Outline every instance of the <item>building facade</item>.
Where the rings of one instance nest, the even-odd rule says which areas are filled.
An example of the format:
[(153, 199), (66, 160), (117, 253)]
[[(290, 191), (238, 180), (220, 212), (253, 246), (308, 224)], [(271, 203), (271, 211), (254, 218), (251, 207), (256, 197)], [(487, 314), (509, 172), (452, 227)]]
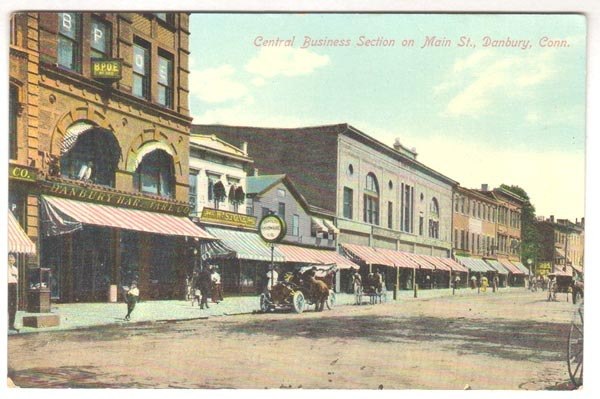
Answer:
[[(184, 13), (28, 13), (15, 13), (11, 18), (10, 69), (10, 105), (12, 110), (10, 125), (10, 205), (29, 236), (37, 244), (38, 252), (32, 263), (53, 269), (53, 296), (60, 301), (105, 301), (110, 288), (137, 280), (143, 297), (177, 297), (183, 279), (175, 265), (184, 264), (185, 236), (203, 237), (201, 230), (187, 224), (183, 217), (188, 215), (188, 151), (191, 120), (188, 105), (188, 15)], [(172, 223), (170, 232), (161, 223)], [(121, 211), (121, 218), (107, 216)]]
[[(453, 219), (453, 243), (456, 255), (463, 256), (491, 257), (496, 255), (496, 231), (498, 204), (492, 197), (483, 194), (476, 190), (467, 189), (459, 186), (455, 191)], [(482, 190), (487, 191), (485, 184)]]
[(540, 217), (536, 223), (536, 227), (540, 241), (540, 249), (538, 255), (538, 267), (537, 274), (544, 274), (555, 272), (565, 272), (569, 274), (578, 273), (583, 274), (584, 253), (585, 223), (584, 217), (574, 223), (566, 219), (555, 219), (553, 215), (548, 218)]

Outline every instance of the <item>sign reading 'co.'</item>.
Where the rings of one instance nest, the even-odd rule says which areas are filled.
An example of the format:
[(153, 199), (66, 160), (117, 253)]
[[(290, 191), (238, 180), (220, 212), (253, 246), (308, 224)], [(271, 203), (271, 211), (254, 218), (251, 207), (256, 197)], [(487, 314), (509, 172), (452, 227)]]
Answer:
[(279, 242), (285, 236), (286, 232), (286, 226), (285, 221), (276, 215), (267, 215), (261, 219), (258, 229), (259, 234), (263, 240), (271, 243), (275, 242)]

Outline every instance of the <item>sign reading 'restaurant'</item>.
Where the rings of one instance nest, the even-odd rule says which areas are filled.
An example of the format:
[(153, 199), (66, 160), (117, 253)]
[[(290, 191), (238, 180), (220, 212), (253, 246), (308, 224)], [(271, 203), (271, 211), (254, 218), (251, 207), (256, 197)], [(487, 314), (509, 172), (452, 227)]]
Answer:
[(108, 79), (117, 80), (121, 79), (122, 63), (120, 60), (92, 60), (91, 67), (92, 73), (92, 77), (96, 79)]

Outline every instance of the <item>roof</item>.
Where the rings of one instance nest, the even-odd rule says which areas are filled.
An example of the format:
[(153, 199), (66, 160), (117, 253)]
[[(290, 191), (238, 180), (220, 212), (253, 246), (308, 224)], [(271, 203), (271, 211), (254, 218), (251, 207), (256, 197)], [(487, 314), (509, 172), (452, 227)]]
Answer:
[(198, 148), (208, 150), (212, 152), (236, 158), (241, 158), (251, 162), (246, 153), (241, 149), (219, 138), (213, 134), (190, 134), (190, 148)]
[(246, 190), (247, 194), (260, 194), (268, 190), (269, 188), (283, 180), (286, 174), (278, 174), (276, 175), (248, 176), (246, 179)]

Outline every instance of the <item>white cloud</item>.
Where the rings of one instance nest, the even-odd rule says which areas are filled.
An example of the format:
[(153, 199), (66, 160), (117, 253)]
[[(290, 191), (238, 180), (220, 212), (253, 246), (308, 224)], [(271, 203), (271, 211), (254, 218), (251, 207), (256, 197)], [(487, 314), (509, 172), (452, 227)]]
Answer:
[(329, 64), (330, 60), (327, 55), (320, 55), (309, 50), (293, 48), (289, 47), (281, 48), (262, 47), (257, 55), (249, 60), (245, 68), (249, 72), (266, 78), (273, 77), (280, 75), (285, 76), (294, 76), (310, 74), (316, 69)]
[(199, 115), (194, 115), (193, 123), (198, 124), (220, 124), (244, 126), (277, 127), (285, 128), (286, 127), (295, 127), (306, 126), (306, 120), (292, 116), (280, 115), (266, 111), (262, 112), (252, 107), (252, 103), (247, 103), (243, 104), (238, 104), (228, 107), (210, 109)]
[(191, 71), (189, 85), (192, 95), (198, 97), (200, 100), (211, 103), (218, 103), (236, 99), (244, 98), (248, 93), (247, 86), (236, 80), (235, 77), (236, 70), (230, 65), (226, 64), (218, 67), (201, 70), (195, 70)]
[(266, 82), (264, 78), (260, 77), (255, 77), (257, 78), (252, 79), (251, 83), (255, 86), (260, 87), (260, 86), (264, 86)]
[(457, 82), (468, 82), (463, 88), (450, 99), (443, 114), (447, 116), (476, 116), (493, 110), (493, 104), (498, 100), (516, 96), (531, 95), (534, 87), (553, 78), (556, 73), (551, 52), (543, 52), (529, 56), (507, 56), (496, 55), (490, 51), (481, 51), (456, 61), (451, 72), (445, 80), (434, 88), (434, 95), (460, 87)]

